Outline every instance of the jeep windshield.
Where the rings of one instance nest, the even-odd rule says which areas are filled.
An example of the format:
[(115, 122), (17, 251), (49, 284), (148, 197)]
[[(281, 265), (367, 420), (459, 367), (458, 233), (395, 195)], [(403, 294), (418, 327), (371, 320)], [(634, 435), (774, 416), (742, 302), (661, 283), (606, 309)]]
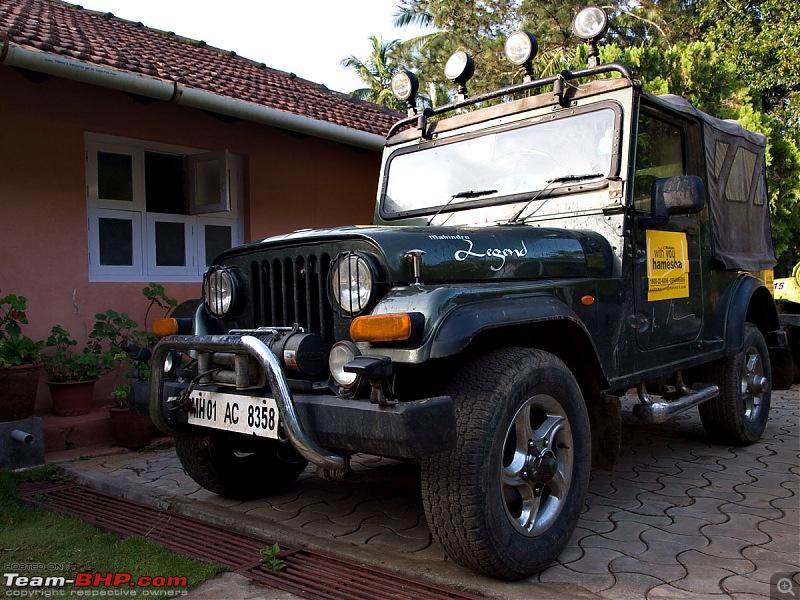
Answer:
[(600, 108), (541, 116), (501, 129), (494, 129), (441, 140), (426, 141), (396, 150), (387, 162), (381, 205), (383, 217), (392, 218), (430, 214), (504, 203), (524, 201), (566, 192), (578, 177), (590, 185), (594, 179), (599, 185), (608, 177), (615, 175), (618, 168), (619, 124), (620, 111), (616, 105), (607, 104)]

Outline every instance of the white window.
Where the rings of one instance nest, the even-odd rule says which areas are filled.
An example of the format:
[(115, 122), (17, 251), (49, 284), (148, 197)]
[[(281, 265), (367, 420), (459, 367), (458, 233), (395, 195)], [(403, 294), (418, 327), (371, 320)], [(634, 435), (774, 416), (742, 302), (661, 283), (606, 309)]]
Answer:
[(87, 192), (89, 240), (89, 272), (91, 281), (198, 281), (217, 253), (243, 242), (243, 228), (241, 216), (243, 181), (242, 159), (223, 150), (211, 152), (96, 134), (86, 134)]

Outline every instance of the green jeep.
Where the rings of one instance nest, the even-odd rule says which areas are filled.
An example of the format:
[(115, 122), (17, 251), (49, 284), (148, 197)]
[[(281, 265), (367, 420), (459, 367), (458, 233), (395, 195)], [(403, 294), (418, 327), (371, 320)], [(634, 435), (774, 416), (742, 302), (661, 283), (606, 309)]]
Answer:
[(536, 79), (530, 67), (536, 39), (522, 31), (508, 38), (507, 54), (525, 73), (523, 82), (470, 98), (466, 88), (474, 63), (461, 51), (448, 60), (446, 75), (459, 86), (459, 100), (444, 107), (415, 110), (415, 76), (400, 70), (392, 88), (409, 106), (409, 115), (394, 126), (386, 141), (373, 225), (296, 232), (233, 248), (219, 256), (203, 278), (203, 301), (187, 329), (162, 339), (153, 352), (150, 413), (158, 427), (174, 435), (177, 453), (188, 474), (204, 488), (226, 496), (245, 499), (287, 488), (311, 461), (325, 477), (346, 477), (350, 455), (364, 453), (420, 462), (423, 504), (432, 534), (454, 562), (495, 577), (515, 580), (547, 567), (565, 547), (581, 515), (592, 466), (611, 467), (620, 449), (620, 397), (635, 387), (639, 400), (633, 413), (645, 423), (658, 424), (697, 406), (709, 437), (729, 445), (758, 441), (767, 423), (771, 391), (771, 355), (786, 350), (771, 292), (759, 276), (774, 265), (765, 178), (765, 137), (703, 113), (681, 98), (647, 94), (624, 64), (598, 64), (596, 43), (605, 30), (605, 12), (593, 7), (579, 13), (574, 29), (591, 46), (589, 67)]

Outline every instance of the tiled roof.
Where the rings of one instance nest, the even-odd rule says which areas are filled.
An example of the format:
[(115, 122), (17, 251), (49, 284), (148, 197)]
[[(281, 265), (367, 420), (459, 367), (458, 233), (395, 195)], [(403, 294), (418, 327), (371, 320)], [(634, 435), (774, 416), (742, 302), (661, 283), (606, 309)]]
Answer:
[(383, 136), (400, 115), (378, 105), (358, 100), (320, 85), (210, 46), (115, 17), (56, 0), (1, 0), (0, 5), (0, 31), (4, 44), (8, 43), (146, 77), (156, 78), (324, 122)]

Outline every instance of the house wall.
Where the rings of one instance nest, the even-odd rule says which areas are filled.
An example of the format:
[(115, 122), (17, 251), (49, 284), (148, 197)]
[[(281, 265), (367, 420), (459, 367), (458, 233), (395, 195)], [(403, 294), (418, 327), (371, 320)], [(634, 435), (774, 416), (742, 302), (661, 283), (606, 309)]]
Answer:
[[(34, 83), (17, 70), (0, 65), (0, 142), (0, 291), (27, 296), (29, 324), (26, 334), (43, 340), (56, 322), (84, 340), (96, 312), (111, 308), (142, 322), (147, 302), (141, 294), (142, 283), (89, 283), (84, 132), (101, 133), (210, 150), (225, 149), (245, 157), (245, 242), (305, 227), (321, 227), (371, 222), (380, 160), (379, 153), (242, 121), (227, 123), (208, 113), (164, 102), (150, 102), (118, 92), (57, 78)], [(199, 296), (200, 283), (166, 283), (167, 293), (181, 300)], [(49, 402), (45, 386), (41, 385), (39, 407)], [(105, 394), (112, 384), (105, 382), (96, 393)]]

